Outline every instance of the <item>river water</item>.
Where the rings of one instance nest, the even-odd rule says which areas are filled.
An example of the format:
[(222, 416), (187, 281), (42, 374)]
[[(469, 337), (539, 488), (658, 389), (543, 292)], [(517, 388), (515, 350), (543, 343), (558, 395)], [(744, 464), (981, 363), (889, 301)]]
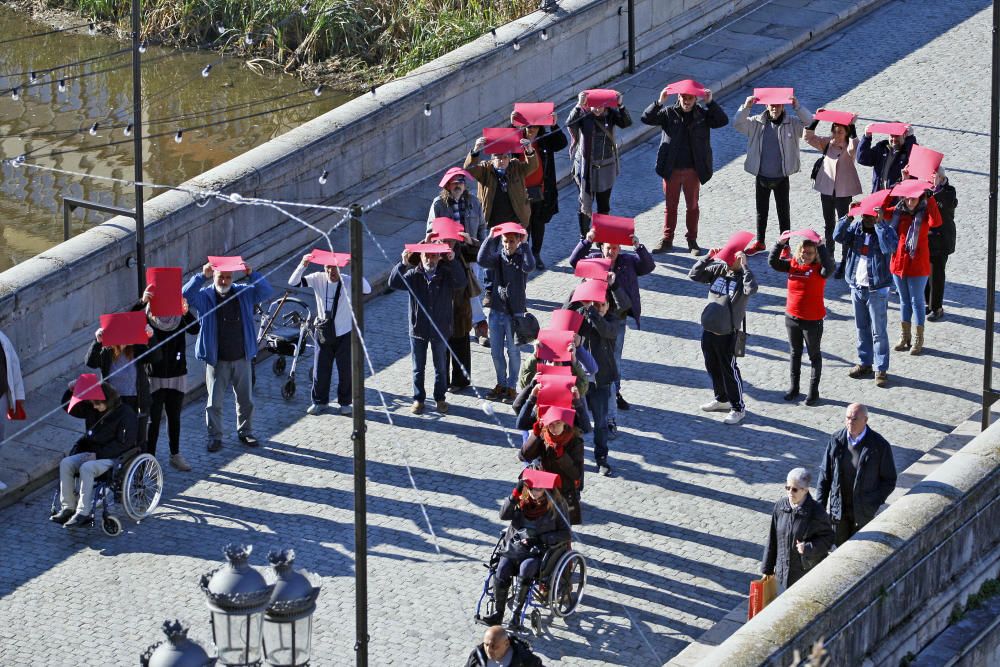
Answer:
[[(103, 35), (89, 36), (87, 29), (18, 41), (11, 39), (51, 30), (52, 26), (28, 20), (25, 16), (0, 5), (0, 159), (25, 155), (26, 162), (85, 174), (131, 179), (133, 175), (133, 144), (125, 126), (132, 122), (131, 52), (128, 45)], [(149, 47), (143, 55), (142, 80), (144, 141), (143, 156), (144, 181), (175, 186), (349, 100), (351, 96), (324, 90), (318, 98), (308, 85), (292, 77), (273, 73), (256, 74), (237, 58), (223, 58), (215, 51), (193, 52)], [(0, 172), (0, 272), (63, 241), (62, 198), (67, 196), (127, 208), (134, 207), (133, 187), (85, 177), (5, 164)], [(76, 210), (71, 233), (76, 234), (108, 218), (108, 214)], [(62, 66), (124, 49), (125, 53), (67, 67)], [(146, 199), (163, 191), (146, 189)], [(17, 101), (8, 89), (19, 86)], [(35, 84), (30, 83), (30, 72), (38, 72)], [(66, 81), (65, 91), (58, 90), (61, 77)], [(67, 26), (86, 22), (82, 19), (66, 22)], [(208, 64), (212, 66), (206, 78), (201, 73)], [(182, 130), (181, 142), (175, 141), (176, 130)], [(49, 75), (42, 70), (61, 67)], [(89, 130), (97, 122), (96, 134)]]

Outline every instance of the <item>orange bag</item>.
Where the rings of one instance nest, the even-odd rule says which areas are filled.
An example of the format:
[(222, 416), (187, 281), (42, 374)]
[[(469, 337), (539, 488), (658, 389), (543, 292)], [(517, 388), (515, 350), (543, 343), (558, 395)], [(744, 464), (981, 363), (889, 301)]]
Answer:
[(765, 575), (759, 580), (752, 581), (750, 585), (748, 616), (748, 621), (765, 607), (775, 598), (777, 593), (776, 586), (776, 581), (774, 575)]

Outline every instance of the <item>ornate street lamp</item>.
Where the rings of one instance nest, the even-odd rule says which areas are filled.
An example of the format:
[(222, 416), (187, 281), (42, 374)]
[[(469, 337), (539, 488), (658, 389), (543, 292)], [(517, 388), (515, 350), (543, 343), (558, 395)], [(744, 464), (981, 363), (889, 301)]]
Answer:
[(309, 662), (312, 643), (313, 617), (320, 588), (314, 587), (302, 573), (292, 569), (295, 556), (294, 549), (269, 552), (268, 558), (276, 577), (273, 596), (264, 616), (262, 644), (265, 662), (274, 667), (306, 667)]
[(252, 550), (251, 546), (228, 544), (224, 550), (227, 561), (225, 565), (201, 577), (200, 585), (207, 597), (213, 636), (219, 662), (223, 665), (238, 667), (259, 667), (261, 663), (261, 632), (262, 618), (274, 591), (274, 585), (268, 585), (260, 573), (247, 564)]
[(183, 627), (179, 620), (170, 621), (166, 620), (163, 624), (162, 628), (167, 637), (167, 641), (161, 641), (148, 647), (140, 657), (140, 666), (145, 667), (214, 667), (216, 663), (216, 658), (210, 658), (204, 649), (198, 644), (187, 639), (187, 628)]

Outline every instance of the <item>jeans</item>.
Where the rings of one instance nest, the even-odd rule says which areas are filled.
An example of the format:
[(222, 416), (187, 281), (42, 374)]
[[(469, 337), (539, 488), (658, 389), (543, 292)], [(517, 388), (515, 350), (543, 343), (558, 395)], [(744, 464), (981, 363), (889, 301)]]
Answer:
[(742, 377), (735, 358), (736, 336), (735, 332), (730, 334), (722, 335), (703, 330), (701, 343), (706, 367), (711, 379), (715, 399), (720, 402), (729, 402), (733, 411), (743, 411), (745, 407), (742, 391)]
[[(472, 319), (474, 325), (486, 320), (486, 317), (482, 303), (482, 295), (470, 299), (470, 303), (472, 308)], [(484, 271), (476, 262), (471, 262), (470, 268), (480, 284), (485, 290), (484, 279)], [(469, 332), (463, 332), (467, 335)]]
[(672, 243), (677, 223), (679, 199), (682, 191), (684, 195), (686, 211), (686, 232), (685, 237), (689, 242), (696, 241), (698, 232), (700, 182), (695, 168), (674, 169), (669, 179), (663, 180), (663, 189), (665, 197), (665, 214), (663, 230), (663, 239)]
[[(821, 203), (825, 229), (825, 243), (830, 252), (834, 253), (835, 245), (833, 238), (833, 234), (837, 221), (847, 215), (850, 207), (851, 197), (841, 197), (821, 194)], [(845, 246), (841, 243), (841, 260), (843, 261), (846, 256), (846, 251)]]
[(757, 238), (758, 242), (764, 242), (769, 212), (769, 201), (773, 191), (780, 231), (788, 231), (790, 227), (789, 177), (784, 177), (775, 179), (757, 176), (755, 185), (756, 189), (756, 208)]
[(311, 399), (314, 404), (325, 405), (329, 403), (331, 382), (334, 363), (336, 363), (338, 377), (337, 398), (339, 405), (343, 406), (350, 405), (352, 401), (351, 396), (352, 381), (351, 372), (351, 332), (337, 336), (333, 344), (323, 345), (317, 345), (314, 357), (314, 365), (312, 371), (312, 384)]
[(148, 434), (145, 451), (155, 456), (162, 414), (166, 411), (170, 454), (174, 455), (179, 453), (179, 449), (182, 407), (185, 394), (179, 390), (169, 389), (159, 389), (151, 394), (151, 407)]
[(925, 288), (928, 281), (928, 276), (899, 277), (893, 274), (893, 279), (900, 298), (902, 323), (909, 323), (915, 319), (916, 326), (923, 326), (925, 322)]
[[(91, 515), (94, 498), (94, 479), (113, 467), (114, 463), (113, 459), (96, 459), (96, 455), (90, 451), (62, 458), (59, 468), (60, 478), (60, 500), (62, 509), (71, 509), (76, 508), (76, 512), (85, 515)], [(80, 491), (79, 502), (74, 482), (74, 478), (78, 473), (80, 480)]]
[(608, 419), (617, 422), (618, 415), (617, 400), (617, 395), (620, 391), (622, 374), (622, 358), (625, 334), (627, 327), (627, 316), (619, 320), (615, 321), (613, 325), (616, 330), (616, 338), (614, 346), (614, 356), (618, 373), (618, 380), (612, 383), (609, 390), (608, 413)]
[(586, 394), (586, 400), (593, 419), (594, 439), (594, 453), (595, 459), (598, 464), (606, 462), (608, 455), (608, 404), (612, 385), (603, 385), (591, 384)]
[(448, 360), (449, 354), (447, 346), (444, 340), (437, 336), (430, 339), (415, 338), (410, 336), (412, 371), (413, 397), (415, 401), (424, 402), (426, 398), (425, 383), (425, 369), (427, 358), (427, 349), (430, 345), (435, 378), (433, 389), (433, 397), (435, 401), (444, 401), (446, 393), (448, 376)]
[(248, 435), (252, 433), (252, 415), (254, 409), (251, 364), (250, 360), (240, 360), (234, 361), (217, 361), (216, 366), (206, 365), (206, 386), (208, 397), (206, 409), (206, 420), (209, 439), (221, 439), (223, 433), (222, 426), (222, 406), (225, 389), (233, 387), (236, 400), (237, 429), (238, 435)]
[(490, 350), (497, 378), (497, 384), (511, 388), (515, 387), (520, 365), (520, 353), (515, 340), (513, 324), (513, 317), (505, 312), (495, 309), (491, 309), (488, 317), (489, 330)]
[(890, 348), (887, 327), (887, 313), (889, 293), (889, 287), (874, 290), (864, 287), (853, 287), (851, 291), (857, 334), (857, 348), (860, 365), (874, 367), (876, 371), (886, 372), (889, 366)]
[(925, 291), (925, 300), (932, 310), (937, 310), (943, 308), (943, 299), (945, 284), (945, 278), (946, 266), (948, 259), (948, 255), (930, 255), (931, 273)]

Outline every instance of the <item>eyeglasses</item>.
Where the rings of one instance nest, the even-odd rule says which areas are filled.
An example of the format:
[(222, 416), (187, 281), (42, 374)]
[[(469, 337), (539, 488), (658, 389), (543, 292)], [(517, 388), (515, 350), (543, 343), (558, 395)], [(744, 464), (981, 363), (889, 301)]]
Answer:
[(804, 490), (793, 486), (790, 486), (786, 485), (785, 488), (786, 491), (797, 492)]

